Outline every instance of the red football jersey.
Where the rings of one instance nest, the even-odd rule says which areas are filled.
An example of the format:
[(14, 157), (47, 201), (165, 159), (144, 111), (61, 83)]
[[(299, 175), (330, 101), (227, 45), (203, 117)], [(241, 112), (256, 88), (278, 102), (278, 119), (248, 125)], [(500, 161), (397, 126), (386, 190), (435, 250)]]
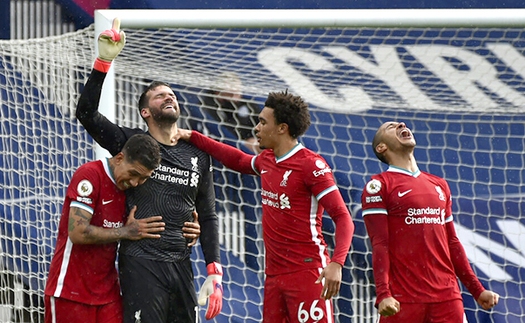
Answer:
[[(266, 275), (286, 274), (311, 268), (323, 268), (331, 261), (344, 265), (347, 256), (354, 230), (354, 225), (344, 201), (335, 183), (331, 169), (320, 155), (311, 151), (299, 143), (285, 155), (276, 157), (272, 149), (264, 149), (257, 157), (243, 152), (229, 145), (221, 143), (193, 131), (190, 139), (193, 144), (207, 152), (227, 167), (245, 174), (255, 174), (261, 176), (261, 191), (263, 236), (266, 252)], [(337, 226), (335, 237), (335, 246), (331, 260), (321, 230), (324, 208)]]
[(293, 272), (307, 268), (324, 268), (330, 261), (326, 245), (321, 231), (323, 207), (317, 203), (323, 196), (338, 190), (333, 178), (331, 168), (321, 156), (305, 148), (302, 144), (298, 144), (295, 148), (282, 157), (276, 158), (272, 150), (266, 149), (254, 158), (254, 169), (261, 177), (261, 191), (263, 214), (262, 220), (264, 241), (266, 250), (266, 275), (273, 275)]
[(362, 214), (364, 218), (377, 216), (386, 215), (388, 230), (374, 229), (374, 232), (382, 232), (381, 236), (371, 236), (372, 241), (384, 241), (388, 250), (386, 256), (389, 262), (374, 258), (373, 268), (378, 296), (389, 294), (401, 302), (411, 302), (424, 303), (457, 299), (461, 299), (458, 283), (450, 253), (446, 223), (453, 221), (451, 194), (447, 182), (443, 179), (428, 173), (418, 171), (414, 173), (391, 166), (386, 172), (376, 175), (367, 183), (362, 196)]
[(117, 188), (107, 160), (85, 163), (75, 172), (68, 187), (60, 221), (55, 251), (51, 264), (45, 292), (49, 296), (59, 297), (82, 303), (93, 305), (106, 304), (120, 299), (120, 290), (118, 282), (118, 276), (115, 264), (117, 247), (117, 243), (99, 244), (73, 244), (68, 236), (68, 227), (70, 207), (77, 207), (92, 213), (91, 225), (107, 228), (122, 227), (126, 216), (125, 193)]

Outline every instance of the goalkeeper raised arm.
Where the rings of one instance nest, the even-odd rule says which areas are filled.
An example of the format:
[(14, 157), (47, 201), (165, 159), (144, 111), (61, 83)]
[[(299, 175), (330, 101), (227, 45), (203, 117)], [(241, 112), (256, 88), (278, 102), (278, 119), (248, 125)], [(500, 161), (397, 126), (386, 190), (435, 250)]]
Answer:
[[(131, 241), (121, 244), (119, 258), (119, 268), (124, 308), (124, 323), (147, 322), (170, 322), (177, 319), (183, 322), (195, 322), (197, 301), (190, 258), (191, 248), (199, 232), (199, 225), (193, 226), (193, 211), (197, 210), (201, 233), (200, 240), (207, 267), (208, 277), (201, 291), (199, 303), (209, 303), (205, 318), (210, 319), (220, 313), (222, 306), (222, 269), (220, 263), (220, 255), (217, 216), (215, 210), (215, 197), (210, 156), (187, 142), (173, 140), (177, 133), (177, 121), (180, 115), (180, 110), (176, 95), (167, 83), (153, 82), (140, 96), (138, 110), (148, 127), (147, 133), (157, 140), (161, 148), (161, 164), (144, 185), (127, 190), (127, 206), (137, 205), (138, 210), (134, 217), (138, 219), (154, 215), (161, 215), (166, 225), (160, 239), (148, 242)], [(81, 94), (76, 111), (77, 118), (95, 140), (112, 154), (116, 154), (129, 136), (144, 130), (117, 126), (98, 112), (98, 105), (104, 80), (111, 65), (125, 45), (125, 33), (119, 30), (120, 24), (116, 18), (111, 29), (103, 32), (98, 39), (99, 53), (90, 76)]]

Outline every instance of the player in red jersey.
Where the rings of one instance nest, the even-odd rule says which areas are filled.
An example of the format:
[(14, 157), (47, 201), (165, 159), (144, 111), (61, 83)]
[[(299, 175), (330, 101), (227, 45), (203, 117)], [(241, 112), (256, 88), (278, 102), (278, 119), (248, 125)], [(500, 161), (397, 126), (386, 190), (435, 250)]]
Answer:
[(490, 309), (498, 303), (499, 295), (484, 288), (472, 270), (463, 247), (456, 234), (453, 220), (451, 193), (447, 182), (439, 177), (419, 170), (413, 154), (416, 143), (411, 131), (401, 122), (385, 122), (377, 131), (372, 144), (374, 152), (381, 161), (389, 165), (388, 170), (372, 177), (366, 185), (362, 195), (362, 214), (372, 245), (372, 263), (377, 295), (376, 305), (381, 316), (380, 322), (387, 323), (424, 323), (428, 322), (439, 323), (464, 322), (464, 311), (462, 299), (457, 281), (457, 276), (484, 310)]
[[(259, 122), (255, 128), (256, 136), (260, 146), (264, 150), (258, 155), (254, 156), (206, 137), (197, 132), (179, 129), (179, 133), (182, 139), (186, 139), (218, 160), (226, 166), (241, 173), (259, 175), (261, 179), (263, 237), (266, 251), (266, 278), (264, 292), (263, 322), (334, 322), (331, 298), (339, 292), (342, 276), (342, 269), (349, 250), (354, 230), (354, 226), (348, 209), (334, 180), (331, 169), (323, 158), (298, 142), (298, 137), (305, 133), (310, 124), (310, 117), (307, 104), (299, 97), (286, 92), (270, 93), (259, 116)], [(333, 255), (330, 259), (321, 229), (322, 216), (325, 209), (336, 224), (335, 240), (336, 244)]]
[(117, 242), (122, 239), (138, 240), (145, 238), (160, 238), (159, 233), (165, 229), (160, 215), (140, 220), (134, 218), (135, 207), (126, 219), (125, 190), (140, 185), (146, 181), (160, 162), (160, 150), (156, 141), (150, 135), (143, 134), (130, 137), (120, 153), (109, 159), (94, 161), (81, 165), (74, 174), (68, 187), (60, 221), (55, 251), (51, 264), (45, 292), (45, 323), (91, 322), (96, 323), (122, 323), (122, 308), (117, 270), (115, 266)]

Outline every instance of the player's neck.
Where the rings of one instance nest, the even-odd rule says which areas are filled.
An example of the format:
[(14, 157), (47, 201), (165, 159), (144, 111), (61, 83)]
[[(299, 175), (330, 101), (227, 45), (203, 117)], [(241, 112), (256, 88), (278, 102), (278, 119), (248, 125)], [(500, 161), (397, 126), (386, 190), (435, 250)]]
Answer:
[(115, 178), (114, 174), (114, 170), (116, 166), (116, 158), (114, 157), (110, 157), (112, 158), (107, 158), (108, 163), (108, 167), (112, 178)]
[(405, 155), (400, 155), (392, 156), (391, 159), (390, 165), (393, 166), (400, 168), (405, 169), (411, 172), (415, 172), (418, 170), (418, 166), (413, 154), (403, 154)]
[(173, 146), (177, 144), (176, 134), (177, 134), (178, 127), (176, 123), (168, 125), (164, 125), (154, 124), (148, 125), (148, 130), (152, 137), (160, 143), (164, 145)]
[(288, 138), (286, 139), (281, 141), (277, 143), (276, 144), (273, 148), (274, 155), (277, 157), (281, 157), (290, 151), (298, 144), (298, 139)]

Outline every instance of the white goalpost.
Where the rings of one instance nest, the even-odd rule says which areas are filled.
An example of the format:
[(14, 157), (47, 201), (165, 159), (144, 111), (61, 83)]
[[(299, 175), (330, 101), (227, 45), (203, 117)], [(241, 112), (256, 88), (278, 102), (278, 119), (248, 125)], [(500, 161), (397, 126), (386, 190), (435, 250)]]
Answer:
[[(525, 253), (525, 221), (521, 218), (525, 205), (525, 157), (525, 32), (525, 9), (411, 9), (403, 10), (100, 10), (95, 12), (95, 24), (83, 30), (54, 37), (22, 41), (0, 41), (0, 147), (3, 152), (0, 159), (0, 321), (41, 322), (43, 311), (42, 295), (65, 191), (72, 173), (81, 164), (108, 154), (97, 146), (74, 117), (76, 103), (96, 56), (96, 38), (117, 16), (127, 36), (126, 46), (114, 63), (105, 83), (99, 111), (122, 126), (145, 127), (137, 111), (138, 96), (153, 79), (170, 83), (178, 96), (182, 112), (180, 127), (196, 127), (209, 136), (244, 149), (243, 143), (212, 110), (205, 98), (218, 99), (212, 90), (221, 85), (219, 76), (234, 72), (242, 82), (241, 90), (245, 103), (261, 108), (268, 93), (286, 89), (303, 97), (311, 106), (312, 126), (300, 141), (327, 159), (357, 227), (352, 248), (344, 268), (342, 290), (334, 301), (336, 322), (372, 323), (377, 321), (370, 247), (361, 215), (360, 194), (370, 176), (385, 169), (374, 156), (370, 144), (376, 128), (386, 120), (404, 121), (413, 130), (418, 144), (415, 154), (421, 169), (448, 179), (453, 195), (455, 225), (473, 268), (486, 287), (499, 293), (503, 300), (489, 313), (481, 309), (462, 285), (465, 308), (469, 322), (520, 322), (525, 319), (522, 304), (525, 297)], [(224, 268), (224, 306), (216, 322), (261, 322), (264, 272), (264, 250), (261, 232), (261, 205), (258, 178), (233, 172), (214, 163), (217, 210), (220, 219), (221, 255)], [(192, 254), (197, 288), (203, 283), (206, 272), (199, 245)], [(328, 216), (323, 221), (328, 247), (333, 250), (333, 224)]]

